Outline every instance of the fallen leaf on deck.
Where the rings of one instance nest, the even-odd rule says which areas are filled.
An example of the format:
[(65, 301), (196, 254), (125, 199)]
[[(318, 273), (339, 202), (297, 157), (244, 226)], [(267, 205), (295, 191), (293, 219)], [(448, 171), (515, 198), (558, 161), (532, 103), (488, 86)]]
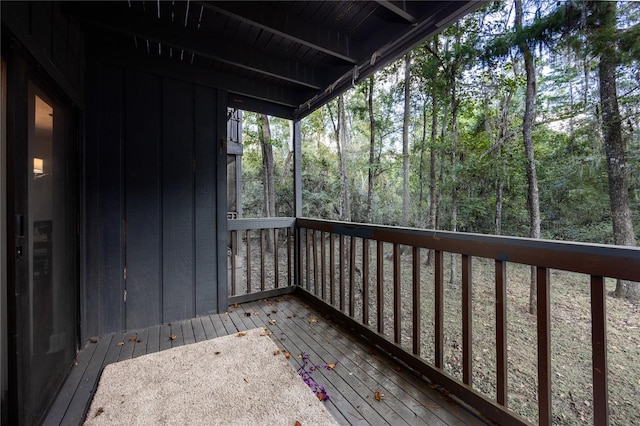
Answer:
[(142, 341), (142, 339), (138, 339), (137, 338), (136, 343), (141, 343)]
[(123, 341), (121, 341), (117, 343), (118, 346), (122, 346), (126, 343)]
[(269, 322), (269, 324), (274, 325), (272, 324), (276, 324), (277, 321), (274, 319), (270, 319)]
[(239, 332), (237, 335), (237, 337), (242, 337), (246, 335), (248, 333), (245, 331), (241, 331), (243, 332)]
[(274, 313), (277, 313), (277, 309), (274, 309), (270, 312)]
[(99, 341), (95, 338), (93, 338), (89, 340), (91, 341), (89, 342), (93, 343), (97, 343)]
[(377, 400), (375, 401), (380, 401), (383, 395), (379, 391), (375, 391), (374, 394), (374, 398)]
[(234, 308), (239, 308), (239, 304), (237, 303), (235, 303), (231, 306)]
[(330, 369), (334, 369), (336, 365), (335, 363), (329, 363), (328, 365), (327, 363), (327, 367)]
[(318, 321), (319, 320), (315, 317), (314, 317), (310, 319), (310, 323), (317, 323)]
[(289, 352), (285, 352), (284, 354), (285, 358), (289, 359), (290, 358), (290, 354)]
[(255, 311), (254, 314), (256, 316), (260, 315), (259, 314), (259, 312)]
[(176, 339), (177, 337), (177, 336), (173, 334), (169, 336), (169, 339), (172, 341)]
[(136, 341), (136, 336), (133, 336), (129, 338), (129, 341), (133, 342)]
[(281, 353), (281, 350), (277, 349), (274, 353), (274, 355), (277, 355)]
[(251, 313), (250, 312), (246, 312), (244, 313), (246, 317), (252, 316), (251, 315)]

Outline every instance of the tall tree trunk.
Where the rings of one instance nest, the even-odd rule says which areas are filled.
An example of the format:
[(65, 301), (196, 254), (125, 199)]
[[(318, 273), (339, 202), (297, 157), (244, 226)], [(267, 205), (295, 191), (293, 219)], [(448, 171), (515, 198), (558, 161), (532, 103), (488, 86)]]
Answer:
[[(419, 187), (418, 210), (419, 212), (423, 211), (424, 193), (424, 183), (423, 179), (424, 169), (424, 157), (426, 145), (427, 109), (427, 100), (425, 97), (423, 101), (422, 112), (422, 134), (420, 146), (419, 173)], [(422, 228), (424, 223), (421, 218), (417, 219), (421, 221)]]
[[(455, 72), (451, 75), (451, 121), (452, 125), (451, 130), (451, 177), (452, 181), (451, 200), (451, 226), (450, 230), (453, 232), (457, 232), (457, 197), (458, 185), (457, 176), (455, 171), (457, 167), (458, 159), (457, 145), (458, 131), (458, 104)], [(450, 272), (450, 283), (454, 285), (457, 275), (457, 264), (455, 255), (451, 253)]]
[[(437, 224), (436, 220), (437, 216), (438, 206), (436, 171), (437, 162), (438, 114), (438, 105), (437, 90), (434, 85), (431, 89), (432, 109), (431, 123), (430, 148), (429, 153), (430, 157), (429, 178), (429, 208), (428, 229), (437, 229)], [(429, 250), (427, 260), (427, 265), (431, 265), (433, 258), (433, 250)], [(437, 54), (438, 44), (437, 35), (434, 39), (433, 49)]]
[[(615, 41), (610, 37), (605, 40), (600, 52), (599, 71), (600, 100), (602, 113), (602, 127), (607, 164), (608, 184), (615, 245), (635, 246), (635, 240), (629, 199), (627, 177), (627, 164), (625, 156), (625, 145), (622, 137), (621, 120), (618, 103), (616, 75), (616, 50)], [(616, 4), (612, 2), (595, 2), (590, 4), (601, 25), (595, 30), (607, 37), (608, 33), (614, 34), (616, 26)], [(618, 280), (614, 294), (615, 296), (631, 299), (640, 299), (640, 283), (623, 280)]]
[(510, 124), (510, 117), (509, 112), (513, 93), (510, 90), (503, 99), (501, 103), (501, 111), (499, 127), (498, 141), (499, 145), (497, 154), (500, 162), (499, 168), (496, 180), (496, 195), (495, 218), (495, 235), (502, 235), (502, 223), (504, 180), (504, 178), (507, 172), (506, 159), (503, 154), (503, 147), (511, 137), (509, 130)]
[(403, 145), (402, 157), (403, 171), (402, 211), (402, 226), (409, 226), (409, 131), (410, 109), (410, 88), (411, 66), (411, 55), (409, 52), (405, 57), (404, 103), (403, 128), (403, 133), (402, 137)]
[(340, 166), (341, 188), (341, 220), (347, 221), (351, 221), (351, 216), (349, 200), (349, 184), (347, 170), (347, 147), (346, 147), (348, 139), (347, 130), (346, 114), (343, 95), (338, 96), (338, 126), (339, 130), (338, 145), (338, 149)]
[[(259, 136), (262, 153), (263, 173), (264, 211), (264, 217), (275, 217), (276, 213), (275, 208), (276, 204), (275, 197), (274, 170), (274, 163), (269, 120), (267, 115), (261, 114), (260, 136)], [(266, 250), (270, 253), (273, 249), (273, 236), (268, 231), (266, 234)]]
[[(525, 108), (523, 119), (522, 131), (526, 160), (526, 174), (528, 190), (528, 202), (530, 233), (531, 238), (540, 238), (540, 213), (538, 183), (537, 179), (532, 131), (535, 118), (536, 89), (536, 73), (533, 55), (525, 39), (519, 43), (519, 49), (523, 55), (526, 77)], [(529, 312), (534, 315), (537, 311), (537, 302), (536, 277), (535, 268), (531, 267), (531, 275), (529, 305)], [(515, 0), (516, 5), (515, 22), (517, 32), (522, 30), (522, 17), (523, 13), (522, 0)]]
[(367, 221), (372, 224), (373, 221), (373, 214), (372, 212), (373, 198), (375, 156), (375, 120), (373, 108), (374, 76), (372, 74), (369, 78), (368, 109), (370, 125), (370, 137), (369, 156), (368, 179), (367, 204)]

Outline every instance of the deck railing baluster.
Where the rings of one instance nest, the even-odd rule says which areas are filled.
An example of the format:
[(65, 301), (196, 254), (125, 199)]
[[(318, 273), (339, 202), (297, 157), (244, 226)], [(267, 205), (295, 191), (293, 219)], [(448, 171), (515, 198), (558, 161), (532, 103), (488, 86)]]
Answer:
[(237, 293), (236, 284), (237, 280), (236, 271), (236, 262), (237, 246), (236, 248), (237, 243), (236, 238), (237, 240), (237, 231), (233, 230), (231, 233), (230, 244), (231, 242), (230, 266), (231, 270), (230, 269), (231, 279), (231, 296), (235, 296)]
[(350, 245), (349, 278), (349, 316), (354, 317), (355, 313), (355, 280), (356, 258), (356, 238), (352, 236), (350, 239)]
[(265, 291), (265, 253), (266, 251), (265, 247), (266, 243), (266, 229), (260, 229), (260, 269), (261, 273), (260, 280), (260, 287), (261, 291)]
[(383, 334), (384, 332), (384, 243), (378, 239), (376, 248), (377, 248), (376, 262), (377, 266), (376, 270), (377, 276), (377, 281), (376, 279), (377, 287), (377, 329), (378, 333)]
[(420, 281), (421, 279), (420, 256), (420, 249), (417, 247), (413, 247), (412, 270), (413, 268), (413, 332), (413, 353), (418, 356), (420, 356), (421, 350), (421, 311), (420, 307), (421, 303)]
[(496, 347), (497, 391), (496, 399), (499, 404), (507, 406), (507, 328), (506, 283), (506, 262), (495, 260), (495, 267), (496, 319)]
[(246, 273), (247, 277), (247, 294), (252, 293), (251, 262), (252, 253), (251, 252), (251, 230), (246, 230), (246, 265), (247, 269)]
[(550, 296), (549, 281), (550, 273), (548, 268), (540, 267), (536, 267), (537, 291), (537, 330), (538, 352), (538, 383), (539, 425), (552, 425), (551, 399), (551, 367), (550, 344)]
[(304, 241), (305, 251), (304, 249), (306, 263), (305, 264), (305, 283), (304, 287), (311, 292), (311, 262), (313, 259), (311, 256), (311, 239), (309, 238), (309, 234), (314, 231), (310, 229), (305, 229), (304, 234)]
[(293, 237), (291, 228), (287, 228), (287, 279), (287, 284), (290, 286), (294, 284), (292, 269), (292, 241)]
[(443, 253), (439, 250), (434, 250), (434, 287), (435, 309), (435, 316), (434, 321), (435, 325), (434, 338), (435, 342), (434, 343), (435, 348), (434, 361), (436, 368), (443, 369), (443, 353), (444, 349), (443, 344), (443, 314), (444, 310), (443, 279)]
[(325, 291), (326, 287), (326, 232), (321, 231), (321, 287), (321, 296), (322, 300), (326, 300), (326, 295)]
[(472, 365), (473, 361), (472, 348), (472, 335), (473, 329), (472, 318), (472, 257), (463, 254), (461, 259), (462, 267), (462, 335), (463, 341), (462, 345), (463, 351), (463, 382), (468, 385), (472, 385)]
[(316, 230), (312, 230), (312, 234), (313, 242), (312, 240), (313, 256), (313, 266), (314, 288), (314, 293), (317, 297), (319, 294), (319, 282), (318, 259), (317, 241)]
[(274, 245), (273, 243), (274, 257), (273, 255), (274, 273), (275, 279), (274, 284), (275, 288), (279, 288), (279, 233), (278, 229), (273, 228), (273, 237)]
[(330, 276), (329, 280), (330, 300), (330, 305), (335, 307), (335, 273), (336, 275), (335, 266), (336, 268), (335, 261), (335, 235), (332, 231), (330, 234), (330, 245), (329, 249), (330, 263)]
[(362, 269), (362, 278), (363, 306), (363, 324), (369, 326), (369, 304), (370, 302), (369, 291), (369, 240), (368, 239), (362, 239), (362, 256), (363, 260)]
[(345, 236), (340, 233), (339, 240), (339, 310), (344, 313), (345, 291), (345, 275), (344, 271), (345, 267)]
[(594, 425), (609, 425), (608, 389), (607, 339), (606, 330), (606, 289), (604, 277), (598, 276), (591, 276), (591, 299), (592, 343), (592, 361), (594, 420)]
[(394, 316), (394, 339), (395, 343), (400, 344), (401, 342), (401, 288), (400, 290), (401, 282), (401, 256), (399, 244), (394, 243), (393, 248), (393, 274), (394, 278), (393, 282), (394, 290), (393, 298)]

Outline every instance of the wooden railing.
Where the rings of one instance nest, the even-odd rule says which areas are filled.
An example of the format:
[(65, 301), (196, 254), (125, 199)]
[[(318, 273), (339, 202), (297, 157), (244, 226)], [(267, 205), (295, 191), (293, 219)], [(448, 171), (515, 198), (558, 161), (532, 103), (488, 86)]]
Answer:
[[(440, 384), (498, 424), (528, 424), (534, 420), (523, 417), (508, 408), (508, 361), (512, 361), (507, 344), (507, 303), (511, 280), (507, 278), (507, 268), (519, 263), (527, 272), (533, 270), (537, 294), (535, 323), (537, 347), (523, 349), (537, 352), (537, 414), (538, 423), (552, 425), (551, 290), (551, 271), (567, 271), (586, 275), (590, 289), (593, 424), (603, 425), (609, 422), (607, 343), (606, 278), (640, 281), (640, 249), (636, 248), (550, 241), (368, 225), (298, 218), (296, 222), (298, 253), (297, 259), (298, 283), (307, 296), (322, 303), (354, 329), (434, 382)], [(482, 262), (491, 272), (493, 300), (487, 301), (495, 306), (492, 343), (495, 349), (494, 395), (479, 391), (480, 380), (474, 381), (473, 324), (474, 308), (480, 302), (472, 297), (476, 282), (472, 273), (477, 262)], [(459, 301), (461, 340), (459, 369), (449, 367), (445, 360), (445, 299)], [(445, 292), (447, 275), (451, 283), (459, 282)], [(431, 281), (428, 295), (425, 289), (425, 276)]]
[(228, 294), (230, 303), (238, 303), (293, 291), (294, 245), (294, 232), (295, 218), (261, 218), (259, 219), (234, 219), (227, 222), (229, 232), (228, 247)]

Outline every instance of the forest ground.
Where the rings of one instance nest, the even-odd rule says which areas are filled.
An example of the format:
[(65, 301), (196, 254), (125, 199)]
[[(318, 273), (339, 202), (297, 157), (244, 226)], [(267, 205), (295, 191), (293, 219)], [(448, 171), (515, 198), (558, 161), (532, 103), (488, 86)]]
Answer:
[[(553, 423), (565, 425), (593, 424), (590, 292), (589, 276), (553, 270), (550, 276), (551, 313), (552, 403)], [(530, 266), (507, 264), (507, 279), (508, 408), (530, 421), (537, 424), (537, 352), (536, 317), (528, 313)], [(640, 394), (640, 304), (608, 296), (606, 300), (610, 421), (612, 425), (640, 424), (640, 411), (637, 407), (636, 395)], [(491, 399), (496, 400), (495, 292), (493, 260), (474, 258), (472, 267), (473, 317), (473, 387)], [(455, 279), (451, 282), (450, 256), (445, 254), (444, 279), (444, 372), (462, 381), (461, 289), (459, 259)], [(421, 357), (433, 364), (434, 344), (434, 291), (433, 268), (426, 265), (426, 250), (421, 254)], [(412, 257), (410, 252), (402, 256), (401, 277), (402, 346), (410, 352), (412, 343)], [(393, 266), (391, 260), (391, 246), (385, 245), (384, 274), (384, 334), (393, 342)], [(356, 253), (356, 268), (354, 290), (354, 318), (362, 319), (362, 250), (359, 244)], [(369, 290), (370, 306), (369, 325), (376, 330), (376, 254), (373, 246), (370, 253), (370, 279)], [(260, 291), (260, 258), (254, 253), (251, 264), (253, 291)], [(265, 280), (267, 289), (273, 286), (273, 259), (266, 256)], [(280, 286), (286, 281), (286, 250), (283, 246), (280, 265)], [(345, 270), (344, 312), (348, 313), (349, 277)], [(240, 278), (240, 293), (246, 292), (246, 269)], [(614, 291), (615, 281), (607, 280), (607, 292)], [(315, 292), (312, 263), (310, 269), (311, 290)], [(350, 258), (347, 245), (345, 267)], [(330, 292), (326, 283), (325, 292), (327, 301)], [(339, 276), (337, 272), (334, 282), (337, 287)], [(336, 290), (336, 306), (339, 297)]]

